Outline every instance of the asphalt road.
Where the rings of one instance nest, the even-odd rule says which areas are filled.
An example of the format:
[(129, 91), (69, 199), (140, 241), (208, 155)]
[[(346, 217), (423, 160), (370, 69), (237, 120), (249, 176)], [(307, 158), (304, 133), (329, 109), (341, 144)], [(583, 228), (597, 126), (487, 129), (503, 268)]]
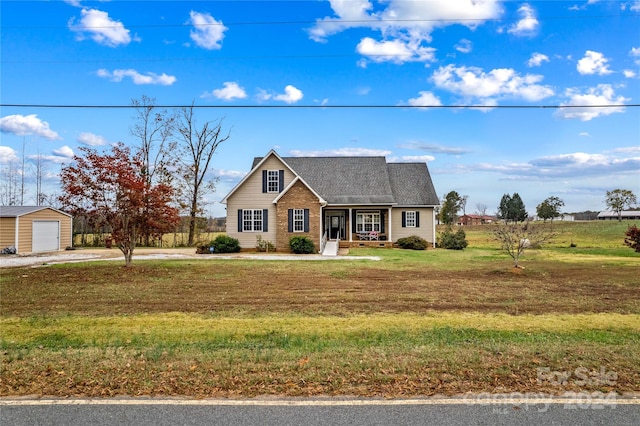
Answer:
[(573, 400), (560, 399), (520, 400), (507, 398), (486, 400), (477, 399), (371, 400), (343, 400), (337, 399), (301, 400), (207, 400), (153, 399), (143, 400), (127, 399), (89, 400), (46, 400), (0, 399), (0, 422), (1, 426), (26, 425), (134, 425), (138, 426), (189, 425), (394, 425), (440, 425), (444, 426), (467, 425), (640, 425), (640, 399), (618, 399), (601, 402), (581, 397)]

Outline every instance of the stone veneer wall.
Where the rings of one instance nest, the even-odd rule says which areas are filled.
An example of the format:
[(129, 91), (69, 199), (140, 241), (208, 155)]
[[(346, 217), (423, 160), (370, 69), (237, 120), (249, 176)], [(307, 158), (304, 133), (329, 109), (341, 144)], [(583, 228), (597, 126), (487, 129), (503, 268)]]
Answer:
[[(307, 236), (314, 242), (317, 252), (320, 247), (320, 231), (321, 227), (320, 204), (318, 199), (302, 182), (298, 181), (278, 200), (276, 209), (277, 213), (276, 248), (277, 251), (286, 252), (290, 251), (289, 246), (289, 239), (293, 236)], [(288, 209), (309, 209), (309, 232), (288, 232)]]

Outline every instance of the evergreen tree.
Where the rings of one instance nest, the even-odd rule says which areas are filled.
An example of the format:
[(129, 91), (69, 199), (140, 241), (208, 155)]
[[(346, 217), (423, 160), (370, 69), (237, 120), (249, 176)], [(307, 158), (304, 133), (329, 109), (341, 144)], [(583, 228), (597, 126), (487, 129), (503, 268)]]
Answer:
[(506, 194), (503, 195), (498, 208), (498, 217), (506, 221), (520, 222), (526, 220), (528, 216), (523, 201), (517, 192), (512, 195)]

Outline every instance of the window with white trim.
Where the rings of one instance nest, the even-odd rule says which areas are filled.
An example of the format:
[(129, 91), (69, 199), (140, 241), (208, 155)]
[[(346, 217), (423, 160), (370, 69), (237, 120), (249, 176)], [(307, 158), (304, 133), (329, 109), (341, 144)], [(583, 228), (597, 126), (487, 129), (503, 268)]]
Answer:
[(246, 232), (259, 231), (263, 230), (263, 209), (243, 209), (243, 225), (242, 229)]
[(405, 223), (406, 227), (416, 227), (416, 211), (406, 211), (405, 214)]
[(304, 232), (304, 209), (293, 209), (293, 231), (296, 232)]
[(381, 216), (379, 211), (373, 212), (368, 212), (365, 211), (361, 212), (356, 212), (356, 232), (362, 232), (381, 231)]
[(279, 170), (268, 170), (267, 173), (267, 192), (272, 193), (278, 193), (280, 189), (279, 186), (280, 179), (279, 178)]

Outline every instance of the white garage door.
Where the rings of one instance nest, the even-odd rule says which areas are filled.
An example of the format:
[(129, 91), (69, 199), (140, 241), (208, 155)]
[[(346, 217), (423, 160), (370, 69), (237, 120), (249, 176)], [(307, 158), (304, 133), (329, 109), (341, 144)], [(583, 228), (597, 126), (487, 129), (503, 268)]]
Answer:
[(55, 251), (59, 250), (59, 221), (33, 221), (32, 234), (32, 252)]

